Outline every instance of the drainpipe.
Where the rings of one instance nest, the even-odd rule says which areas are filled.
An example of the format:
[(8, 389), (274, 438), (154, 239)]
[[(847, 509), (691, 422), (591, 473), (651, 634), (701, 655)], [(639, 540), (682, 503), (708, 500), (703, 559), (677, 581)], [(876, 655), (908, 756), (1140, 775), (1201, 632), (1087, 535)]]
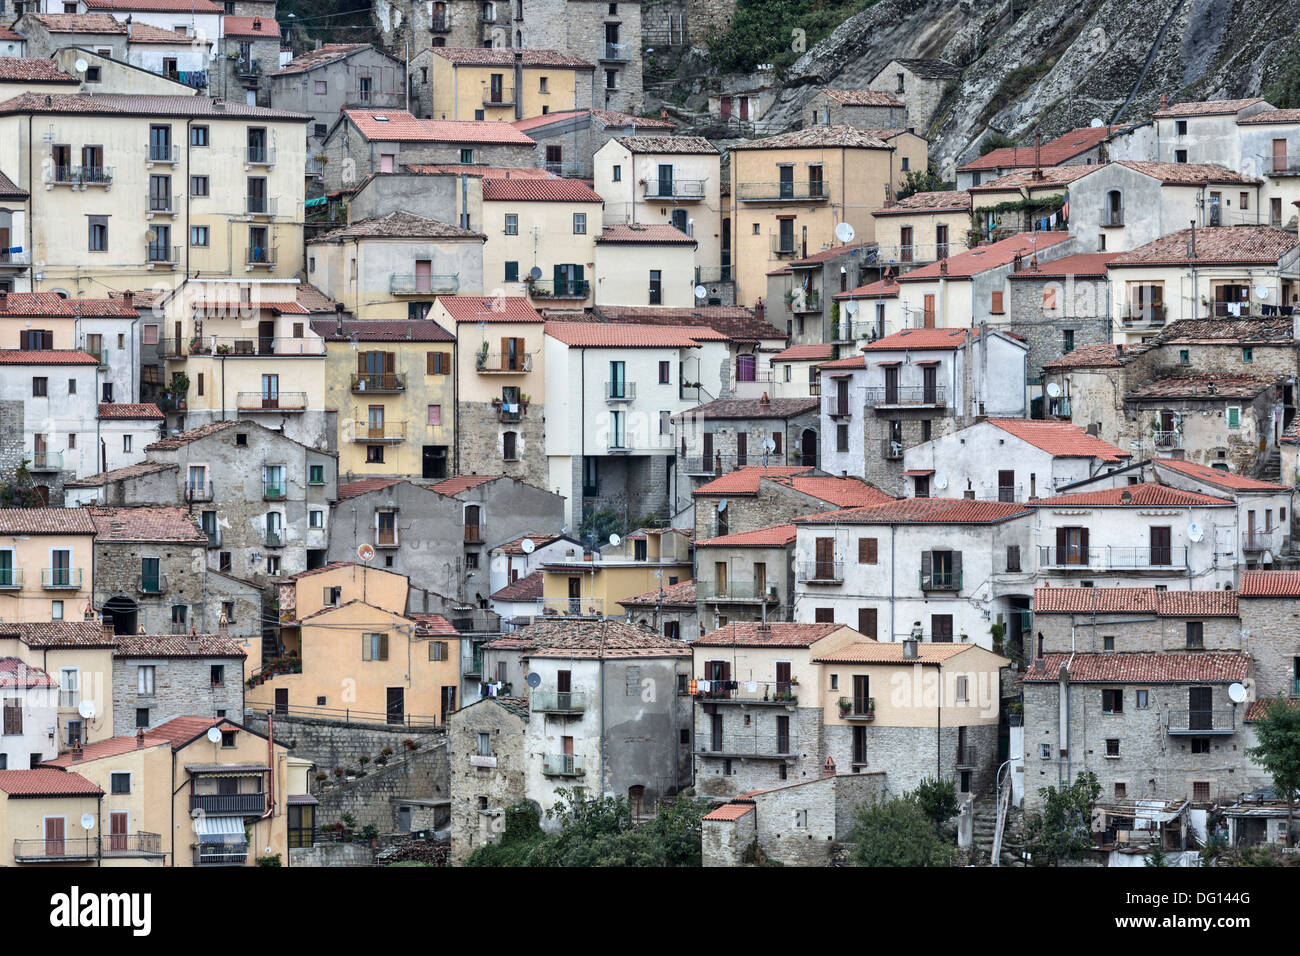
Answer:
[(889, 602), (890, 624), (890, 641), (892, 642), (896, 639), (895, 620), (895, 569), (896, 565), (895, 556), (895, 544), (896, 526), (891, 524), (890, 528), (891, 534), (890, 563), (890, 598)]
[(605, 712), (605, 702), (607, 689), (605, 683), (605, 660), (603, 655), (600, 661), (599, 681), (601, 692), (600, 727), (600, 777), (601, 797), (604, 793), (606, 785), (605, 768), (606, 735)]
[[(275, 809), (275, 784), (276, 766), (274, 748), (273, 710), (268, 710), (267, 714), (268, 728), (268, 765), (270, 769), (268, 784), (268, 806), (266, 811), (260, 818), (264, 820), (272, 816)], [(408, 654), (409, 652), (409, 640), (408, 642)]]
[[(523, 118), (521, 101), (522, 83), (522, 50), (516, 49), (513, 55), (513, 74), (515, 86), (514, 93), (514, 114), (517, 121)], [(576, 88), (576, 72), (575, 74), (575, 90)]]

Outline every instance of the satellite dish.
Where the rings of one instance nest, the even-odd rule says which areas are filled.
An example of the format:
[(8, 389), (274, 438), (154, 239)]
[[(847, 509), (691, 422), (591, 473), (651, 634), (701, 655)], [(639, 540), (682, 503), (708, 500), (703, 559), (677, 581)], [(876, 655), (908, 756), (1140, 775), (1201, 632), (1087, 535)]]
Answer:
[(1104, 120), (1099, 117), (1094, 117), (1090, 123), (1090, 127), (1095, 128), (1099, 128), (1105, 126)]
[(525, 681), (530, 688), (536, 688), (540, 685), (542, 680), (541, 675), (535, 672), (529, 672), (526, 676)]
[(773, 439), (769, 437), (770, 438), (765, 439), (763, 447), (766, 452), (771, 453), (775, 451), (775, 443)]
[(94, 828), (95, 824), (95, 818), (93, 814), (89, 813), (84, 813), (80, 819), (80, 823), (83, 829), (88, 831)]
[(702, 285), (697, 285), (694, 289), (694, 294), (697, 299), (702, 299), (706, 297), (707, 293), (707, 289)]
[(520, 547), (522, 552), (525, 554), (530, 554), (534, 552), (536, 545), (531, 539), (525, 538), (521, 543)]
[(852, 241), (855, 235), (855, 231), (851, 224), (844, 222), (840, 222), (836, 227), (834, 233), (836, 238), (842, 242), (847, 243)]
[(858, 303), (854, 300), (849, 299), (844, 306), (844, 311), (850, 316), (855, 315), (858, 310)]
[(1053, 398), (1059, 397), (1061, 393), (1061, 389), (1058, 383), (1054, 382), (1049, 382), (1046, 387), (1046, 391), (1049, 396)]
[(1193, 523), (1188, 526), (1188, 538), (1193, 542), (1199, 542), (1203, 540), (1204, 536), (1204, 532), (1198, 523)]
[(1230, 699), (1234, 704), (1244, 703), (1247, 698), (1246, 689), (1242, 683), (1238, 682), (1234, 682), (1229, 687), (1227, 692)]
[(361, 561), (368, 562), (374, 558), (375, 554), (373, 546), (367, 543), (363, 543), (358, 547), (356, 552)]
[(727, 504), (726, 499), (722, 499), (718, 502), (717, 509), (718, 512), (722, 512), (726, 510)]
[(214, 726), (209, 728), (206, 734), (208, 740), (213, 743), (219, 743), (221, 739), (221, 732), (218, 727)]
[(622, 539), (618, 534), (614, 533), (609, 536), (609, 544), (616, 547), (621, 544)]
[(1262, 285), (1258, 285), (1253, 288), (1257, 299), (1264, 300), (1268, 298), (1270, 293), (1269, 287)]
[(75, 61), (74, 66), (75, 70), (79, 73), (86, 73), (89, 63), (83, 58), (79, 58)]
[(934, 477), (934, 485), (936, 489), (942, 490), (948, 488), (948, 479), (943, 475)]
[(96, 713), (95, 703), (91, 700), (82, 700), (78, 706), (78, 712), (81, 717), (88, 720), (94, 718)]
[(529, 272), (529, 278), (535, 280), (540, 280), (543, 274), (541, 268), (534, 265)]

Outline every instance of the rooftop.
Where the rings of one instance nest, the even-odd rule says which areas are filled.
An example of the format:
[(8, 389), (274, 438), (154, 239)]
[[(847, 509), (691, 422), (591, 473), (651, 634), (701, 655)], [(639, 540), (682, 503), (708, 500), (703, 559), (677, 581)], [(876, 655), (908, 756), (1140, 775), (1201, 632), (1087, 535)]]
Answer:
[(819, 406), (819, 398), (781, 398), (764, 400), (760, 397), (749, 399), (716, 399), (682, 413), (677, 417), (710, 420), (761, 419), (786, 419), (816, 411)]
[(893, 501), (893, 497), (860, 478), (805, 474), (764, 475), (763, 480), (791, 489), (841, 508), (866, 507)]
[(783, 547), (792, 543), (796, 538), (796, 527), (792, 524), (783, 524), (697, 541), (695, 547), (751, 547), (762, 548)]
[(448, 239), (485, 240), (483, 234), (404, 211), (395, 211), (379, 218), (362, 219), (309, 240), (308, 244), (321, 243), (363, 238), (435, 239)]
[(317, 49), (308, 51), (294, 58), (274, 73), (273, 76), (298, 74), (347, 57), (360, 50), (372, 49), (371, 44), (357, 43), (328, 43)]
[(693, 136), (617, 136), (612, 139), (634, 154), (718, 154), (718, 149), (705, 138)]
[(898, 277), (899, 282), (941, 279), (968, 278), (988, 270), (1013, 264), (1018, 255), (1026, 266), (1038, 251), (1073, 239), (1069, 233), (1061, 231), (1040, 231), (1014, 235), (990, 244), (980, 246), (905, 273)]
[(1062, 165), (1032, 169), (1022, 168), (992, 180), (970, 187), (972, 194), (999, 192), (1044, 189), (1064, 190), (1070, 183), (1101, 168), (1101, 164), (1081, 164), (1079, 165)]
[(155, 403), (99, 403), (97, 407), (97, 417), (102, 420), (156, 420), (161, 421), (166, 417)]
[(1061, 278), (1072, 276), (1106, 277), (1106, 265), (1120, 253), (1082, 253), (1070, 255), (1024, 268), (1009, 275), (1010, 280), (1035, 280)]
[(438, 295), (435, 300), (444, 307), (456, 323), (502, 322), (509, 323), (543, 323), (543, 317), (524, 296), (501, 296), (493, 298), (464, 295)]
[(182, 635), (158, 634), (122, 634), (117, 637), (117, 647), (113, 654), (116, 658), (246, 658), (247, 653), (237, 640), (216, 633)]
[(1242, 225), (1180, 230), (1120, 254), (1108, 263), (1108, 269), (1157, 265), (1179, 265), (1250, 264), (1273, 265), (1300, 244), (1296, 234), (1266, 225)]
[(943, 498), (911, 498), (891, 500), (883, 504), (808, 515), (795, 520), (797, 525), (850, 524), (881, 525), (904, 524), (994, 524), (1031, 514), (1025, 504), (1006, 502)]
[(409, 342), (454, 342), (456, 337), (432, 320), (395, 319), (346, 320), (342, 322), (343, 335), (338, 334), (339, 321), (329, 318), (311, 320), (312, 331), (327, 341), (344, 342), (358, 341)]
[(57, 682), (42, 669), (30, 666), (17, 657), (0, 657), (0, 689), (8, 688), (57, 687)]
[(843, 293), (834, 294), (835, 299), (846, 299), (870, 297), (890, 297), (897, 296), (900, 288), (899, 284), (891, 275), (886, 278), (865, 284)]
[(1108, 462), (1116, 462), (1131, 458), (1130, 454), (1098, 437), (1089, 434), (1081, 427), (1065, 422), (1040, 420), (988, 418), (988, 423), (1056, 457), (1092, 457)]
[(1274, 386), (1275, 382), (1251, 376), (1212, 372), (1189, 374), (1169, 374), (1159, 376), (1135, 387), (1126, 394), (1126, 400), (1139, 400), (1181, 398), (1209, 398), (1224, 399), (1251, 398)]
[(598, 244), (665, 244), (696, 245), (696, 240), (670, 224), (617, 224), (603, 227), (601, 235), (594, 240)]
[(30, 648), (112, 648), (117, 646), (117, 638), (111, 634), (107, 634), (101, 624), (95, 621), (82, 620), (78, 621), (57, 621), (0, 623), (0, 636), (15, 637)]
[(604, 201), (587, 183), (577, 179), (567, 178), (525, 177), (485, 178), (482, 187), (484, 201), (523, 201), (599, 203)]
[(101, 788), (78, 774), (52, 768), (42, 767), (28, 770), (0, 770), (0, 789), (11, 798), (34, 797), (88, 796), (102, 796), (103, 792)]
[[(542, 620), (512, 632), (503, 646), (523, 651), (524, 656), (532, 658), (552, 657), (592, 659), (690, 657), (690, 647), (681, 641), (617, 620), (567, 619), (563, 620)], [(491, 640), (482, 646), (492, 650), (499, 642)]]
[(846, 106), (870, 106), (901, 107), (905, 105), (892, 94), (887, 92), (871, 90), (845, 90), (825, 88), (818, 92)]
[(1235, 507), (1232, 501), (1151, 482), (1146, 482), (1120, 487), (1035, 499), (1027, 503), (1030, 507), (1172, 507), (1176, 508), (1199, 507)]
[(1294, 345), (1292, 316), (1228, 316), (1177, 320), (1167, 325), (1154, 337), (1153, 345), (1181, 344), (1227, 344), (1231, 345), (1274, 344), (1290, 347)]
[(1247, 570), (1242, 573), (1240, 592), (1241, 597), (1300, 597), (1300, 571), (1277, 571)]
[(543, 596), (544, 574), (540, 571), (535, 571), (510, 583), (490, 595), (490, 599), (494, 601), (511, 602), (531, 602), (535, 601)]
[(1248, 98), (1185, 102), (1164, 106), (1152, 114), (1153, 118), (1180, 117), (1237, 113), (1241, 110), (1266, 101), (1263, 97)]
[(1163, 184), (1176, 185), (1228, 184), (1258, 184), (1260, 180), (1216, 164), (1177, 163), (1127, 160), (1121, 160), (1116, 164), (1160, 180)]
[(765, 624), (755, 621), (729, 623), (720, 628), (703, 634), (689, 644), (693, 647), (758, 647), (771, 646), (794, 647), (809, 647), (825, 637), (846, 626), (831, 622), (807, 623), (791, 623), (773, 622)]
[(0, 83), (13, 82), (24, 82), (59, 83), (75, 85), (81, 83), (79, 79), (63, 71), (53, 60), (31, 57), (6, 57), (0, 57)]
[(661, 589), (657, 588), (634, 596), (619, 599), (618, 603), (625, 608), (638, 607), (651, 607), (655, 606), (688, 608), (693, 611), (696, 607), (697, 595), (696, 581), (692, 579), (665, 586)]
[(790, 361), (806, 361), (810, 360), (817, 361), (829, 359), (832, 347), (828, 344), (807, 344), (791, 346), (772, 356), (769, 362)]
[(504, 47), (443, 47), (429, 47), (432, 53), (457, 65), (512, 66), (518, 61), (524, 68), (541, 67), (553, 67), (595, 70), (595, 65), (589, 61), (554, 50), (527, 48), (520, 49)]
[(430, 490), (446, 496), (454, 496), (482, 485), (506, 477), (503, 475), (461, 475), (442, 480), (429, 486)]
[(706, 326), (720, 332), (735, 342), (758, 342), (775, 340), (786, 341), (786, 334), (757, 316), (750, 309), (740, 306), (663, 307), (657, 306), (618, 306), (598, 305), (595, 312), (605, 321), (692, 326)]
[(1158, 590), (1153, 587), (1038, 587), (1034, 593), (1034, 609), (1036, 613), (1106, 614), (1125, 613), (1178, 617), (1238, 616), (1237, 592), (1225, 590)]
[(873, 211), (872, 216), (905, 215), (919, 213), (956, 212), (968, 212), (971, 208), (971, 196), (967, 190), (919, 191), (901, 200), (897, 200), (889, 205)]
[(962, 172), (968, 172), (1017, 167), (1030, 168), (1039, 165), (1046, 167), (1055, 167), (1098, 146), (1112, 135), (1127, 128), (1123, 126), (1104, 126), (1086, 127), (1072, 130), (1058, 137), (1040, 144), (1037, 148), (1033, 145), (997, 148), (957, 169)]
[(47, 534), (93, 534), (97, 531), (89, 512), (81, 508), (40, 507), (36, 508), (0, 508), (0, 535)]
[(273, 16), (225, 16), (222, 20), (221, 30), (223, 36), (231, 36), (255, 39), (280, 39), (280, 28)]
[(1087, 368), (1092, 367), (1118, 367), (1124, 364), (1117, 351), (1118, 346), (1105, 343), (1081, 346), (1058, 358), (1043, 364), (1043, 369)]
[(205, 544), (208, 538), (199, 528), (197, 521), (184, 507), (93, 507), (89, 510), (96, 532), (97, 542), (123, 543), (128, 542), (152, 543), (167, 542), (181, 544)]
[(757, 495), (761, 479), (769, 476), (803, 474), (813, 471), (811, 466), (782, 466), (762, 467), (752, 466), (733, 471), (716, 478), (694, 489), (692, 493), (695, 497), (712, 497), (742, 495)]
[(885, 141), (866, 131), (848, 125), (817, 125), (757, 140), (735, 144), (731, 147), (732, 151), (745, 150), (843, 148), (892, 149)]
[(311, 119), (309, 115), (194, 95), (119, 94), (113, 93), (62, 93), (50, 94), (29, 92), (0, 102), (0, 114), (85, 114), (246, 120), (261, 119), (289, 122), (306, 122)]
[(967, 643), (917, 642), (917, 658), (904, 658), (904, 642), (886, 642), (866, 641), (849, 645), (839, 650), (818, 656), (814, 662), (821, 663), (900, 664), (909, 665), (917, 661), (924, 663), (940, 663), (964, 653), (977, 645)]
[(465, 143), (535, 146), (535, 142), (506, 122), (443, 120), (420, 119), (405, 110), (393, 109), (366, 109), (353, 108), (342, 111), (365, 139), (386, 141)]
[(1068, 663), (1069, 679), (1074, 682), (1095, 683), (1230, 683), (1245, 680), (1251, 658), (1244, 654), (1214, 652), (1208, 653), (1109, 653), (1048, 654), (1036, 660), (1023, 677), (1024, 682), (1041, 683), (1058, 681), (1061, 668)]
[(1229, 491), (1288, 492), (1292, 490), (1284, 485), (1273, 483), (1179, 459), (1161, 458), (1154, 461), (1156, 469), (1165, 468)]
[(548, 322), (544, 325), (546, 335), (570, 347), (585, 348), (653, 348), (673, 349), (696, 348), (701, 341), (725, 341), (725, 336), (710, 329), (656, 325), (639, 325), (619, 323), (577, 322)]

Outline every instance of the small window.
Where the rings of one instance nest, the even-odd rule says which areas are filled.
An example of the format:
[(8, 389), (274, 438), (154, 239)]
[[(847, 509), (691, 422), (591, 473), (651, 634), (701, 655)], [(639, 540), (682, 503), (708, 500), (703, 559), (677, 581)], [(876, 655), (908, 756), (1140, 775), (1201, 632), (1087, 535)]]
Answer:
[(1103, 636), (1103, 650), (1108, 651), (1115, 651), (1115, 636)]
[(1184, 164), (1188, 162), (1188, 152), (1185, 150), (1175, 150), (1175, 162), (1179, 164)]
[(247, 433), (236, 433), (235, 439), (236, 439), (235, 443), (237, 447), (247, 447)]
[(227, 749), (236, 747), (236, 731), (225, 730), (221, 732), (221, 747)]
[(1145, 689), (1140, 689), (1135, 691), (1135, 708), (1140, 710), (1149, 708), (1149, 690)]
[(326, 80), (314, 80), (314, 91), (315, 95), (327, 95), (328, 89), (328, 84)]
[(587, 218), (585, 213), (575, 213), (573, 216), (573, 233), (576, 235), (585, 235), (587, 230)]
[(1246, 347), (1242, 349), (1242, 363), (1253, 363), (1253, 348)]
[(197, 226), (191, 226), (190, 233), (190, 245), (193, 247), (208, 247), (210, 244), (210, 234), (208, 226)]
[(1183, 365), (1190, 365), (1190, 350), (1184, 349), (1179, 351), (1179, 362)]
[(448, 642), (442, 641), (431, 641), (429, 644), (429, 661), (446, 661), (449, 659)]
[(190, 145), (193, 147), (207, 147), (209, 144), (209, 127), (205, 125), (200, 126), (191, 126)]
[(210, 680), (211, 686), (216, 687), (224, 686), (225, 680), (225, 665), (210, 665)]
[(462, 148), (460, 151), (460, 164), (474, 164), (474, 150), (471, 148)]
[(147, 729), (149, 726), (149, 714), (150, 712), (148, 708), (136, 708), (136, 717), (135, 724), (136, 728), (142, 728)]
[(1191, 740), (1191, 754), (1210, 754), (1210, 741), (1208, 737), (1193, 737)]
[(309, 483), (313, 485), (321, 485), (325, 484), (324, 465), (317, 465), (309, 466)]
[(612, 168), (612, 182), (621, 182), (621, 165), (615, 164)]
[(1046, 760), (1051, 758), (1051, 748), (1050, 744), (1044, 743), (1039, 745), (1040, 758)]
[(111, 793), (116, 795), (131, 794), (131, 774), (128, 772), (113, 772), (111, 775)]
[(1241, 407), (1233, 406), (1227, 408), (1227, 423), (1229, 428), (1239, 428), (1241, 423)]
[(314, 509), (309, 512), (309, 527), (314, 528), (323, 528), (324, 524), (323, 519), (324, 511), (319, 509)]
[(518, 215), (513, 213), (506, 213), (504, 219), (504, 231), (506, 235), (518, 235)]
[(1123, 690), (1116, 688), (1106, 688), (1102, 690), (1102, 712), (1109, 714), (1119, 714), (1123, 712)]
[(1188, 122), (1185, 120), (1176, 120), (1176, 135), (1183, 136), (1187, 134), (1188, 128)]
[(206, 197), (210, 195), (209, 178), (207, 175), (192, 175), (190, 178), (190, 193), (192, 197)]
[(1209, 802), (1210, 798), (1210, 781), (1192, 781), (1192, 797), (1193, 801), (1198, 803)]
[(1203, 629), (1203, 622), (1197, 621), (1186, 622), (1186, 647), (1189, 649), (1202, 649), (1204, 646)]
[(44, 377), (33, 377), (32, 382), (32, 395), (35, 397), (45, 397), (48, 393), (48, 379)]
[(229, 624), (235, 622), (235, 603), (232, 601), (221, 601), (222, 615)]
[(1120, 757), (1120, 738), (1107, 738), (1105, 742), (1106, 748), (1106, 757)]

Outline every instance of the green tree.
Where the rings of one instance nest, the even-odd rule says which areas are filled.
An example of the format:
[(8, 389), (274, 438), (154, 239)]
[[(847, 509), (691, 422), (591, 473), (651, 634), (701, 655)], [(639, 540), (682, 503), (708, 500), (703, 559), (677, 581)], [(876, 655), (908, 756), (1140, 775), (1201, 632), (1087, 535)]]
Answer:
[(1168, 855), (1164, 849), (1161, 835), (1157, 833), (1156, 841), (1151, 847), (1149, 852), (1144, 859), (1144, 867), (1169, 867)]
[(944, 181), (939, 173), (936, 165), (932, 160), (924, 170), (912, 170), (907, 173), (900, 188), (896, 192), (896, 199), (903, 200), (919, 192), (941, 191), (955, 189), (955, 182)]
[(876, 867), (885, 866), (928, 867), (949, 866), (953, 858), (953, 848), (942, 841), (913, 793), (887, 800), (863, 804), (858, 810), (850, 838), (854, 845), (852, 858), (855, 865)]
[(1026, 823), (1027, 837), (1026, 846), (1036, 864), (1054, 865), (1062, 860), (1077, 858), (1093, 846), (1090, 828), (1092, 806), (1102, 792), (1095, 774), (1079, 772), (1073, 784), (1062, 787), (1059, 791), (1052, 787), (1040, 788), (1039, 793), (1045, 802), (1043, 808), (1028, 817)]
[(1291, 109), (1300, 107), (1300, 44), (1290, 43), (1282, 54), (1274, 60), (1276, 69), (1270, 82), (1264, 85), (1263, 96), (1272, 105), (1281, 109)]
[(1300, 708), (1281, 694), (1264, 702), (1264, 717), (1254, 723), (1258, 745), (1247, 750), (1247, 755), (1271, 775), (1275, 794), (1287, 802), (1287, 845), (1292, 848), (1295, 844), (1292, 827), (1297, 797), (1300, 793)]
[(959, 806), (954, 782), (950, 780), (942, 781), (928, 777), (921, 781), (913, 793), (922, 812), (934, 824), (936, 831), (954, 815), (958, 812)]
[(981, 141), (979, 151), (980, 156), (984, 156), (996, 149), (1012, 147), (1016, 145), (1014, 140), (1010, 137), (999, 132), (994, 131), (990, 133)]

